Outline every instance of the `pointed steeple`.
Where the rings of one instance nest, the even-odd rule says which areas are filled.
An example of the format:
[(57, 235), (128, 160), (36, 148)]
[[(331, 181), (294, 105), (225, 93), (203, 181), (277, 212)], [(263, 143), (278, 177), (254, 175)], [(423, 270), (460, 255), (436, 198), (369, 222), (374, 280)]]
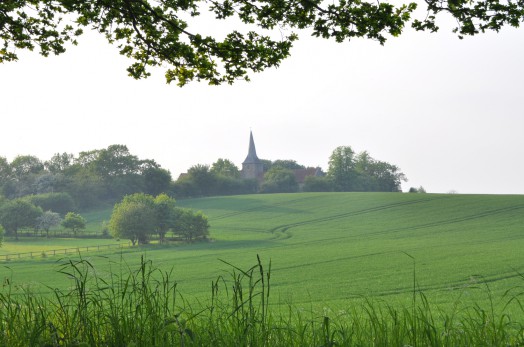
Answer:
[(263, 180), (264, 172), (264, 164), (257, 156), (253, 136), (250, 130), (250, 140), (248, 154), (246, 158), (242, 164), (241, 177), (245, 179), (255, 179), (260, 182)]
[(260, 163), (260, 159), (257, 157), (256, 150), (252, 133), (250, 130), (250, 140), (249, 145), (248, 154), (246, 158), (243, 163), (244, 164)]

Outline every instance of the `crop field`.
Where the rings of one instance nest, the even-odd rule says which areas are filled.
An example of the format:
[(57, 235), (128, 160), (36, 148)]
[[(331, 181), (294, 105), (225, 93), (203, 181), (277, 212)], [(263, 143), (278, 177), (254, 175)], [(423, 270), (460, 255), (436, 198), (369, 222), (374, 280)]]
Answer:
[[(390, 193), (303, 193), (293, 194), (253, 195), (196, 199), (179, 201), (178, 205), (203, 211), (208, 216), (211, 227), (211, 241), (191, 244), (151, 245), (121, 250), (80, 253), (102, 274), (110, 270), (138, 267), (142, 255), (160, 269), (171, 271), (179, 290), (190, 303), (205, 300), (210, 296), (212, 282), (219, 276), (225, 276), (233, 268), (224, 261), (243, 270), (256, 264), (258, 254), (267, 271), (271, 261), (271, 305), (275, 307), (293, 306), (310, 310), (344, 310), (364, 297), (391, 305), (407, 305), (412, 299), (414, 287), (425, 294), (432, 305), (444, 308), (454, 307), (458, 303), (462, 305), (492, 305), (500, 309), (508, 302), (505, 292), (524, 285), (524, 196), (410, 194)], [(78, 254), (21, 260), (0, 261), (0, 278), (10, 278), (10, 282), (28, 285), (34, 292), (45, 293), (51, 287), (68, 287), (71, 280), (57, 271), (65, 260)], [(93, 245), (117, 241), (85, 239), (69, 240), (25, 238), (20, 241), (5, 240), (0, 252), (22, 252), (29, 248), (35, 251), (73, 246)], [(86, 214), (93, 228), (110, 216), (109, 209)]]

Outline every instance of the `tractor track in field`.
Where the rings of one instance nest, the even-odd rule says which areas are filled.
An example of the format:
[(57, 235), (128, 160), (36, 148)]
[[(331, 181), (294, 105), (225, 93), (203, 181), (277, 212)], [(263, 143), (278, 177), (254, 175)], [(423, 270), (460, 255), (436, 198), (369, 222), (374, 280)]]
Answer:
[[(325, 263), (335, 263), (335, 262), (348, 260), (366, 257), (383, 255), (388, 254), (398, 254), (403, 252), (395, 248), (394, 250), (388, 250), (381, 252), (349, 256), (329, 259), (321, 261), (308, 263), (286, 267), (287, 268), (296, 268)], [(324, 243), (330, 243), (344, 240), (357, 238), (369, 235), (370, 234), (360, 234), (358, 235), (349, 235), (331, 238), (327, 239), (302, 241), (289, 244), (272, 245), (271, 248), (287, 247), (292, 246), (299, 246), (311, 244), (318, 245)], [(468, 240), (459, 242), (455, 242), (455, 245), (479, 245), (493, 242), (493, 239), (488, 239), (484, 240), (474, 240), (476, 241)], [(414, 251), (418, 250), (442, 247), (442, 245), (423, 245), (425, 246), (411, 247), (404, 251)], [(496, 241), (519, 240), (523, 239), (519, 236), (512, 235), (514, 236), (503, 237), (497, 236)], [(287, 239), (291, 236), (287, 236), (279, 239)], [(278, 239), (277, 237), (270, 240)], [(377, 233), (373, 233), (373, 235), (377, 235)]]
[[(409, 231), (454, 224), (478, 219), (519, 210), (524, 209), (524, 205), (516, 205), (497, 209), (484, 211), (476, 214), (421, 224), (372, 232), (367, 232), (359, 234), (340, 237), (340, 239), (367, 236), (374, 236), (405, 231)], [(379, 206), (362, 210), (349, 212), (341, 214), (323, 217), (315, 219), (299, 222), (281, 225), (267, 230), (272, 233), (279, 232), (284, 233), (288, 233), (290, 229), (299, 226), (307, 225), (345, 218), (351, 217), (368, 213), (379, 212), (387, 209), (423, 202), (432, 201), (436, 199), (422, 199), (418, 200), (415, 200)]]
[(291, 228), (299, 226), (308, 225), (342, 219), (355, 216), (382, 211), (398, 207), (426, 202), (435, 201), (433, 200), (448, 198), (446, 197), (441, 197), (437, 198), (429, 198), (405, 201), (382, 205), (377, 206), (355, 211), (351, 211), (339, 214), (329, 216), (321, 217), (303, 221), (280, 225), (272, 228), (267, 231), (272, 233), (279, 232), (285, 233)]
[[(524, 209), (524, 205), (517, 205), (503, 208), (485, 211), (481, 213), (433, 222), (391, 229), (381, 230), (373, 232), (365, 232), (346, 235), (319, 240), (318, 239), (298, 242), (294, 242), (292, 246), (311, 244), (317, 244), (325, 242), (333, 242), (339, 240), (343, 240), (384, 235), (406, 231), (412, 231), (464, 222), (487, 217), (508, 212)], [(270, 229), (254, 228), (247, 229), (240, 227), (232, 228), (238, 230), (265, 233), (269, 232), (275, 235), (271, 240), (283, 240), (291, 238), (293, 235), (289, 229), (300, 226), (324, 222), (332, 220), (341, 219), (368, 213), (379, 212), (388, 209), (416, 203), (428, 202), (436, 199), (421, 199), (379, 206), (361, 210), (349, 212), (341, 214), (281, 225)], [(492, 240), (486, 240), (481, 242), (477, 241), (472, 243), (479, 244), (492, 242)], [(515, 236), (503, 238), (508, 240), (515, 239)], [(469, 241), (464, 244), (470, 244), (473, 242)], [(499, 236), (496, 240), (502, 240)], [(272, 247), (280, 247), (276, 245)], [(342, 260), (337, 259), (332, 261)]]
[[(250, 228), (250, 231), (275, 233), (288, 234), (285, 236), (280, 236), (275, 238), (282, 239), (287, 239), (291, 237), (289, 229), (299, 226), (308, 225), (336, 220), (364, 214), (378, 212), (389, 209), (402, 206), (434, 201), (434, 200), (447, 199), (450, 197), (432, 197), (406, 201), (397, 202), (389, 204), (381, 205), (355, 211), (350, 211), (334, 215), (321, 217), (303, 221), (280, 225), (269, 229)], [(294, 202), (314, 199), (317, 197), (307, 197), (298, 199), (290, 200), (283, 202), (260, 207), (260, 206), (224, 214), (213, 218), (213, 220), (222, 219), (233, 217), (243, 214), (269, 209)], [(236, 227), (235, 230), (246, 230), (246, 228)]]
[(212, 220), (217, 220), (229, 218), (248, 213), (266, 210), (284, 205), (301, 201), (311, 200), (317, 197), (312, 196), (310, 197), (306, 197), (275, 203), (269, 205), (259, 206), (254, 207), (227, 213), (213, 217)]
[(373, 232), (354, 235), (351, 237), (368, 236), (373, 236), (406, 231), (418, 230), (422, 229), (454, 224), (469, 221), (483, 218), (514, 211), (524, 209), (524, 205), (518, 205), (514, 206), (492, 210), (488, 210), (481, 213), (449, 219), (443, 220), (427, 223), (403, 227)]

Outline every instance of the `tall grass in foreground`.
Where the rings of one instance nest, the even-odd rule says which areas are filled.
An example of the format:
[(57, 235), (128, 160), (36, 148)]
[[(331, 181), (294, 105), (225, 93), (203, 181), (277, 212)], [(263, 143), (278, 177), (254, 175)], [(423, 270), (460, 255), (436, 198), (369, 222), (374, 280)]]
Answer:
[(172, 273), (159, 270), (149, 261), (142, 260), (138, 269), (131, 269), (121, 262), (107, 273), (98, 273), (89, 260), (67, 260), (59, 271), (70, 279), (71, 285), (67, 291), (53, 289), (53, 297), (33, 295), (30, 287), (13, 284), (9, 278), (4, 279), (0, 297), (0, 346), (325, 346), (513, 346), (524, 345), (524, 309), (520, 300), (524, 294), (520, 287), (508, 292), (507, 301), (519, 305), (522, 312), (518, 317), (511, 317), (503, 312), (496, 312), (494, 308), (477, 306), (457, 308), (452, 312), (444, 312), (432, 307), (424, 295), (414, 290), (410, 307), (396, 307), (369, 300), (333, 314), (303, 311), (290, 305), (283, 311), (271, 312), (270, 294), (271, 264), (266, 271), (259, 258), (257, 264), (245, 271), (232, 265), (229, 276), (221, 276), (211, 284), (209, 301), (196, 306), (189, 303), (179, 291)]

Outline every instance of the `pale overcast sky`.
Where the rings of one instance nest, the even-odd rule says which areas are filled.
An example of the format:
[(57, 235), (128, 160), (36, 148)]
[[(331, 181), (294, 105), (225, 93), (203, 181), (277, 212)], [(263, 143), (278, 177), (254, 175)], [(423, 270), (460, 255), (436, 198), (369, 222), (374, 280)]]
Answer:
[(219, 158), (228, 158), (240, 166), (247, 155), (249, 132), (252, 128), (259, 157), (265, 159), (291, 159), (308, 166), (319, 166), (326, 170), (329, 156), (337, 146), (350, 146), (358, 152), (367, 150), (372, 157), (398, 165), (410, 180), (402, 186), (404, 190), (422, 185), (429, 192), (445, 193), (452, 190), (463, 193), (524, 194), (524, 113), (522, 104), (524, 99), (524, 29), (505, 29), (499, 34), (486, 34), (460, 40), (447, 29), (435, 34), (408, 32), (380, 46), (377, 42), (362, 40), (341, 44), (309, 37), (305, 32), (281, 67), (252, 76), (252, 82), (239, 82), (232, 86), (211, 87), (204, 83), (193, 83), (183, 88), (165, 84), (162, 70), (154, 71), (154, 77), (138, 82), (127, 76), (127, 61), (98, 34), (87, 34), (78, 45), (59, 57), (44, 58), (35, 53), (20, 53), (20, 62), (0, 64), (0, 116), (1, 122), (0, 155), (12, 160), (18, 154), (32, 154), (45, 161), (58, 152), (77, 153), (81, 151), (104, 148), (112, 144), (123, 144), (142, 159), (154, 159), (176, 177), (194, 164), (211, 164)]

